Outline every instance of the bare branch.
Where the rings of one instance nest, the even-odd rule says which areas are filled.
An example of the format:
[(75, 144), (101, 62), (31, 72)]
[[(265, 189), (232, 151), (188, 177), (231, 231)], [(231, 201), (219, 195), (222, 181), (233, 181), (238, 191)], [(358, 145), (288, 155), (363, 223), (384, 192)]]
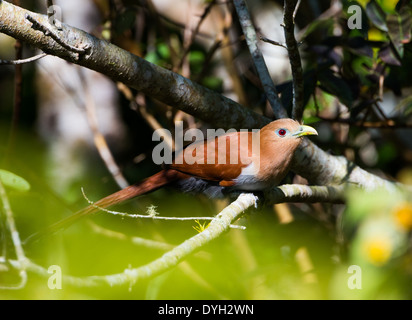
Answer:
[(286, 45), (276, 41), (266, 38), (267, 37), (260, 36), (260, 40), (264, 42), (270, 43), (270, 44), (282, 47), (286, 49), (287, 49), (287, 46)]
[(408, 128), (412, 128), (412, 123), (399, 122), (399, 123), (394, 120), (390, 119), (379, 121), (365, 121), (347, 118), (329, 118), (317, 116), (320, 120), (327, 122), (345, 124), (352, 126), (363, 128), (376, 128), (395, 129)]
[(295, 18), (297, 14), (297, 12), (299, 9), (301, 2), (301, 0), (298, 0), (294, 10), (293, 13), (293, 17), (292, 15), (293, 19), (293, 22), (295, 22)]
[(87, 119), (93, 135), (93, 140), (97, 150), (107, 169), (110, 173), (117, 184), (121, 189), (125, 188), (130, 185), (123, 175), (119, 167), (116, 162), (112, 153), (103, 134), (100, 132), (97, 118), (95, 101), (82, 71), (81, 69), (78, 73), (85, 93), (85, 103), (84, 103), (86, 111)]
[(286, 44), (288, 51), (291, 67), (293, 79), (293, 103), (292, 118), (298, 121), (302, 120), (304, 108), (304, 99), (303, 76), (303, 72), (299, 50), (299, 47), (294, 34), (294, 18), (298, 7), (297, 4), (298, 0), (284, 0), (284, 20), (283, 24), (285, 36)]
[[(26, 260), (26, 258), (18, 232), (15, 223), (12, 210), (7, 196), (6, 191), (2, 182), (0, 178), (0, 199), (2, 203), (2, 210), (6, 216), (6, 224), (10, 232), (12, 241), (18, 262), (21, 263)], [(20, 281), (17, 285), (11, 286), (0, 286), (0, 289), (19, 289), (23, 288), (26, 284), (27, 280), (27, 273), (23, 264), (18, 267), (20, 277)]]
[(174, 146), (174, 142), (173, 138), (168, 135), (165, 128), (163, 128), (157, 119), (147, 111), (147, 105), (146, 107), (145, 97), (141, 94), (138, 93), (136, 97), (135, 97), (130, 89), (122, 83), (120, 81), (117, 85), (118, 89), (130, 103), (130, 107), (133, 111), (138, 112), (154, 131), (158, 130), (162, 131), (161, 132), (160, 136), (162, 136), (169, 149), (169, 150), (173, 150)]
[(28, 63), (33, 62), (42, 58), (46, 56), (48, 54), (44, 53), (41, 53), (41, 54), (28, 58), (24, 59), (10, 60), (0, 60), (0, 65), (16, 65)]
[(182, 56), (179, 63), (177, 67), (177, 70), (181, 68), (184, 62), (186, 57), (190, 51), (190, 49), (195, 39), (199, 32), (201, 26), (207, 16), (210, 12), (212, 8), (215, 4), (217, 0), (211, 0), (207, 5), (199, 19), (199, 20), (194, 30), (191, 30), (191, 36), (189, 40), (185, 46)]
[(55, 14), (56, 14), (54, 5), (53, 0), (47, 0), (47, 14), (49, 22), (55, 27), (59, 30), (62, 30), (62, 26), (61, 22), (57, 19), (56, 20)]
[[(7, 145), (7, 149), (6, 147), (7, 152), (6, 157), (13, 152), (14, 145), (15, 139), (20, 113), (22, 101), (22, 95), (23, 77), (22, 64), (16, 64), (14, 70), (15, 68), (14, 85), (14, 96), (12, 118)], [(23, 50), (23, 44), (21, 40), (16, 40), (15, 45), (15, 60), (22, 60)]]
[[(105, 212), (123, 217), (134, 218), (147, 219), (158, 220), (181, 221), (193, 221), (200, 220), (213, 221), (216, 217), (209, 217), (205, 216), (197, 217), (176, 217), (164, 216), (160, 216), (156, 214), (134, 214), (116, 211), (100, 207), (94, 204), (94, 202), (88, 199), (83, 189), (82, 190), (83, 196), (89, 204), (98, 209)], [(232, 225), (228, 226), (233, 229), (239, 229), (243, 230), (247, 227), (236, 225)]]
[(2, 0), (0, 4), (0, 31), (37, 47), (48, 53), (55, 55), (61, 58), (104, 74), (116, 81), (119, 81), (148, 95), (160, 101), (193, 115), (222, 128), (248, 128), (261, 127), (270, 121), (233, 101), (178, 74), (150, 63), (145, 60), (103, 40), (97, 38), (83, 31), (64, 24), (60, 36), (64, 43), (69, 43), (71, 47), (83, 48), (87, 47), (91, 48), (84, 54), (79, 57), (69, 50), (49, 37), (32, 28), (32, 24), (27, 22), (26, 15), (33, 17), (41, 25), (48, 25), (47, 17), (39, 14), (33, 13)]
[(258, 74), (261, 81), (267, 98), (272, 108), (274, 113), (277, 118), (287, 118), (288, 116), (286, 111), (283, 107), (274, 84), (271, 78), (262, 54), (257, 45), (258, 42), (256, 32), (254, 27), (247, 7), (244, 0), (234, 0), (234, 3), (245, 38), (255, 66)]
[(265, 201), (269, 203), (274, 204), (288, 202), (298, 202), (313, 203), (317, 202), (340, 203), (344, 203), (344, 185), (336, 186), (314, 186), (300, 185), (295, 184), (291, 185), (283, 185), (273, 188), (269, 190), (265, 194)]
[[(26, 14), (26, 19), (32, 23), (34, 28), (35, 28), (43, 32), (45, 36), (49, 36), (64, 48), (72, 52), (79, 54), (84, 54), (89, 49), (89, 45), (87, 43), (83, 45), (77, 46), (73, 46), (65, 42), (57, 33), (53, 28), (49, 28), (45, 23), (41, 23), (39, 22), (33, 17), (30, 14)], [(78, 55), (77, 58), (78, 60)]]
[(119, 240), (123, 240), (130, 241), (132, 244), (149, 248), (161, 250), (165, 251), (173, 249), (174, 245), (163, 242), (133, 236), (129, 236), (123, 233), (107, 229), (100, 226), (92, 222), (91, 225), (93, 232), (115, 239)]

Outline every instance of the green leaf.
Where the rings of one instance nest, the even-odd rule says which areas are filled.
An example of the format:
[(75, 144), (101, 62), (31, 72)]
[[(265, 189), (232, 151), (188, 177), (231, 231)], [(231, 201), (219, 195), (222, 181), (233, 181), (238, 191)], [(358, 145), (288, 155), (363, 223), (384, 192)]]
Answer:
[(328, 32), (332, 30), (333, 30), (334, 23), (334, 19), (330, 19), (316, 20), (308, 25), (304, 34), (301, 39), (301, 41), (304, 41), (304, 39), (314, 32), (318, 30), (322, 30), (322, 32), (323, 32), (327, 31), (327, 35), (328, 34), (333, 32)]
[(158, 64), (158, 63), (160, 59), (158, 57), (157, 53), (154, 51), (150, 51), (152, 52), (148, 52), (144, 58), (149, 62), (150, 62), (154, 64)]
[(4, 185), (4, 186), (20, 191), (26, 191), (30, 190), (30, 184), (23, 178), (9, 171), (4, 170), (0, 169), (0, 177), (1, 181)]
[(398, 112), (396, 113), (401, 113), (404, 118), (406, 118), (410, 115), (412, 114), (412, 96), (407, 96), (399, 102), (397, 106), (395, 107), (394, 111)]
[(366, 6), (365, 10), (367, 15), (373, 24), (379, 29), (386, 32), (388, 31), (388, 27), (386, 23), (386, 17), (385, 13), (380, 6), (375, 0), (371, 0)]
[(221, 78), (212, 76), (207, 76), (209, 77), (204, 77), (202, 81), (202, 85), (210, 89), (220, 92), (222, 92), (223, 88), (223, 81)]
[(371, 58), (373, 57), (373, 50), (370, 44), (363, 37), (355, 36), (357, 37), (353, 37), (349, 38), (345, 47), (346, 49), (359, 56), (363, 57), (363, 56)]
[(191, 64), (199, 64), (204, 63), (205, 57), (204, 53), (201, 51), (191, 51), (190, 54), (189, 59)]
[(392, 49), (390, 45), (386, 45), (380, 50), (378, 55), (380, 59), (386, 63), (391, 65), (400, 66), (401, 64), (401, 62), (399, 60), (399, 59), (394, 51), (394, 49)]
[(401, 58), (403, 57), (404, 49), (402, 41), (403, 41), (403, 34), (401, 24), (401, 17), (397, 14), (391, 14), (387, 16), (388, 33), (392, 43), (396, 50), (396, 51)]
[(408, 43), (411, 41), (412, 37), (411, 33), (412, 27), (412, 10), (410, 6), (405, 5), (400, 9), (399, 13), (401, 21), (402, 37), (402, 43)]
[(388, 164), (396, 158), (397, 154), (397, 150), (396, 146), (392, 143), (391, 142), (387, 142), (382, 145), (377, 149), (379, 162), (378, 161), (379, 166), (382, 166)]
[(189, 60), (192, 70), (193, 73), (196, 74), (200, 73), (202, 70), (204, 66), (205, 56), (203, 52), (194, 50), (195, 51), (191, 51), (189, 55)]
[(333, 71), (329, 70), (325, 70), (318, 74), (318, 79), (320, 83), (321, 87), (329, 93), (335, 96), (346, 106), (351, 107), (353, 101), (352, 92), (348, 84), (342, 79), (334, 75)]
[(157, 52), (158, 50), (159, 55), (162, 59), (167, 60), (170, 58), (170, 50), (167, 44), (165, 43), (159, 43), (157, 47)]

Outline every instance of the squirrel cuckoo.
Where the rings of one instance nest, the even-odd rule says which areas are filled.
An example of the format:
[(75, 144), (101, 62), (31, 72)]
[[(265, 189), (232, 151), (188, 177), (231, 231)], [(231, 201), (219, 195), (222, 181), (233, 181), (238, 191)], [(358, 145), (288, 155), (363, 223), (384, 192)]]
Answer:
[[(52, 233), (71, 224), (78, 219), (87, 215), (97, 212), (101, 208), (106, 208), (133, 198), (156, 190), (171, 183), (175, 183), (185, 191), (205, 192), (210, 196), (215, 196), (223, 189), (257, 191), (279, 184), (288, 172), (293, 155), (303, 136), (308, 135), (317, 135), (316, 130), (310, 126), (302, 125), (293, 119), (279, 119), (270, 123), (257, 132), (240, 132), (228, 133), (205, 141), (192, 143), (174, 158), (173, 162), (154, 175), (110, 195), (39, 232), (32, 235), (26, 239), (25, 244), (45, 234)], [(252, 148), (253, 143), (257, 143), (259, 148)], [(230, 146), (237, 146), (235, 150)]]

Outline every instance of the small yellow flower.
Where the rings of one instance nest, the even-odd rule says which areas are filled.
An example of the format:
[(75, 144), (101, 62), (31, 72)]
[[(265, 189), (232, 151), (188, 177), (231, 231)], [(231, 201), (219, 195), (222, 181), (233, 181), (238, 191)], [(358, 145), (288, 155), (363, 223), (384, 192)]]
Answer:
[(381, 266), (385, 264), (389, 259), (392, 253), (392, 245), (390, 239), (386, 237), (382, 236), (375, 235), (375, 236), (369, 238), (364, 242), (363, 247), (365, 253), (368, 261), (377, 266)]
[(405, 202), (395, 207), (393, 211), (393, 215), (395, 219), (396, 224), (404, 231), (408, 231), (412, 230), (412, 204), (408, 202)]

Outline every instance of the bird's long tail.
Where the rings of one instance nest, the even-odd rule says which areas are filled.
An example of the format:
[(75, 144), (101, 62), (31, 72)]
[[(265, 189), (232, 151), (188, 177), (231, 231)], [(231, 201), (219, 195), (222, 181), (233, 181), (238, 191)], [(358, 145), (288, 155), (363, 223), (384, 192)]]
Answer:
[(165, 169), (135, 184), (129, 186), (104, 198), (64, 219), (61, 220), (53, 224), (45, 229), (31, 235), (24, 241), (26, 245), (46, 235), (54, 233), (61, 229), (68, 227), (79, 219), (88, 215), (98, 212), (100, 208), (106, 208), (133, 198), (156, 190), (175, 181), (182, 179), (186, 177), (184, 174), (174, 170), (169, 169)]

